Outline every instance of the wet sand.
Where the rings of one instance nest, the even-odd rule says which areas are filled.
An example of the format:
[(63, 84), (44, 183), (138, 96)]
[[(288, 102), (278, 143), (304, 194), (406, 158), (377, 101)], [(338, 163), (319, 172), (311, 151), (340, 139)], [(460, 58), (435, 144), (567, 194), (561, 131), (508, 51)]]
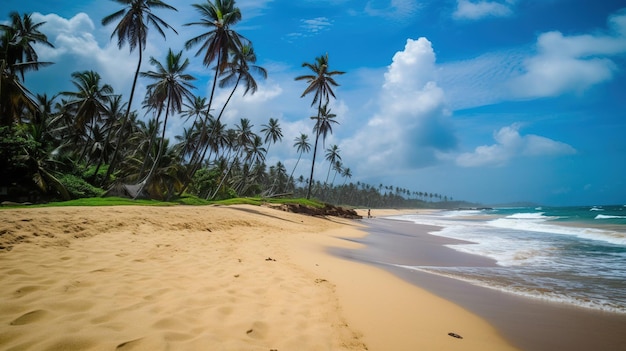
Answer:
[(431, 274), (389, 265), (394, 264), (413, 266), (493, 266), (497, 264), (493, 260), (456, 251), (442, 245), (453, 244), (458, 240), (428, 235), (438, 228), (382, 218), (375, 218), (362, 221), (367, 225), (368, 237), (353, 239), (364, 245), (365, 249), (355, 250), (333, 250), (334, 254), (361, 262), (365, 262), (384, 268), (405, 280), (435, 294), (458, 304), (484, 318), (514, 345), (523, 350), (532, 351), (566, 350), (571, 351), (606, 350), (626, 350), (626, 315), (599, 311), (523, 297), (484, 288), (460, 281)]

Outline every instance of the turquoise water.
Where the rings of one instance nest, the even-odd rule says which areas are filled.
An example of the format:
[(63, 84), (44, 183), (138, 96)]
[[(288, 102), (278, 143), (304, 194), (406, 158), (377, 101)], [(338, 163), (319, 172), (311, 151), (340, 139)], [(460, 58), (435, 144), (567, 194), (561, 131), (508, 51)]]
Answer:
[(402, 266), (406, 268), (423, 271), (466, 281), (482, 286), (528, 297), (618, 313), (626, 313), (626, 205), (612, 206), (550, 207), (524, 208), (502, 208), (490, 210), (444, 211), (427, 214), (398, 216), (393, 218), (423, 224), (436, 225), (442, 228), (430, 234), (464, 240), (472, 243), (449, 246), (458, 251), (491, 258), (497, 262), (497, 267), (456, 267)]

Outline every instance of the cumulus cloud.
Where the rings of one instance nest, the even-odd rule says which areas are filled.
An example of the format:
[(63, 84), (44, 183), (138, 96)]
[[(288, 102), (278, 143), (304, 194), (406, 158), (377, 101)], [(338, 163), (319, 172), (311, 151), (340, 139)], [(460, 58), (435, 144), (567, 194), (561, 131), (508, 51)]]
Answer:
[(479, 146), (472, 153), (463, 153), (458, 156), (456, 160), (457, 165), (464, 167), (497, 166), (503, 165), (512, 159), (520, 157), (529, 157), (552, 156), (567, 155), (576, 153), (576, 151), (571, 145), (540, 136), (531, 134), (527, 135), (521, 135), (519, 131), (521, 124), (515, 124), (502, 128), (494, 133), (495, 144)]
[[(101, 75), (104, 83), (111, 84), (118, 93), (128, 94), (134, 74), (137, 62), (136, 53), (130, 55), (128, 49), (118, 49), (116, 41), (108, 41), (104, 43), (99, 43), (95, 36), (97, 30), (91, 18), (86, 13), (79, 13), (68, 19), (52, 14), (43, 15), (39, 13), (33, 13), (33, 22), (46, 22), (40, 29), (48, 36), (48, 40), (54, 44), (54, 48), (38, 45), (36, 50), (39, 54), (40, 60), (54, 62), (54, 65), (49, 68), (41, 70), (32, 75), (36, 92), (51, 90), (57, 92), (72, 89), (70, 73), (78, 71), (93, 70)], [(144, 52), (144, 57), (154, 56), (160, 59), (162, 55), (157, 41), (157, 47), (150, 42)]]
[(511, 7), (513, 1), (509, 0), (504, 3), (493, 1), (489, 1), (483, 0), (474, 2), (469, 0), (457, 0), (457, 7), (453, 15), (454, 18), (459, 19), (476, 20), (488, 17), (505, 17), (513, 14)]
[(514, 96), (522, 98), (531, 98), (555, 96), (565, 93), (581, 93), (595, 85), (611, 80), (619, 68), (611, 57), (626, 54), (626, 12), (623, 11), (609, 18), (609, 30), (604, 33), (585, 34), (572, 36), (565, 36), (557, 31), (543, 33), (538, 37), (536, 45), (536, 54), (525, 61), (522, 74), (512, 79), (510, 86)]
[(408, 39), (404, 50), (396, 53), (384, 76), (384, 83), (379, 94), (379, 107), (364, 127), (351, 138), (345, 141), (340, 145), (350, 159), (360, 159), (359, 168), (384, 170), (392, 167), (396, 169), (416, 167), (421, 167), (433, 163), (436, 151), (452, 149), (457, 143), (448, 125), (449, 114), (444, 106), (444, 93), (435, 80), (435, 55), (430, 42), (425, 37), (417, 40)]

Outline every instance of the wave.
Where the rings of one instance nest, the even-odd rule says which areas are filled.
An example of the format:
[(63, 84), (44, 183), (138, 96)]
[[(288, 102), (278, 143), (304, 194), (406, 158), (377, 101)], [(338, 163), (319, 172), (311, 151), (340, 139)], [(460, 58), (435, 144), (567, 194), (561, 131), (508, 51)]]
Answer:
[(609, 298), (598, 296), (592, 296), (579, 292), (579, 294), (565, 294), (531, 284), (531, 285), (515, 283), (512, 280), (518, 281), (522, 277), (510, 271), (512, 281), (504, 281), (502, 276), (498, 277), (493, 275), (489, 278), (489, 273), (481, 275), (476, 275), (471, 273), (471, 269), (448, 267), (412, 266), (396, 264), (389, 264), (397, 267), (445, 277), (465, 282), (477, 286), (525, 297), (558, 303), (566, 304), (596, 310), (617, 313), (626, 313), (626, 306), (622, 303), (614, 301)]
[(545, 212), (540, 212), (532, 213), (525, 212), (521, 213), (517, 213), (510, 215), (504, 218), (517, 219), (544, 219), (548, 217), (544, 216)]
[(626, 219), (626, 216), (608, 215), (598, 215), (594, 218), (597, 219)]

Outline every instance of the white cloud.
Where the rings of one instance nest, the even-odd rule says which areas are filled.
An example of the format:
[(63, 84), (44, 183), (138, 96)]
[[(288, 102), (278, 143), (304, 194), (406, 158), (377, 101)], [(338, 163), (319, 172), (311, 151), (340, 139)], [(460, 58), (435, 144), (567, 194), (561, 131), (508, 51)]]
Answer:
[(390, 169), (398, 172), (402, 169), (424, 166), (433, 162), (436, 152), (453, 148), (456, 142), (448, 126), (448, 114), (444, 105), (444, 93), (434, 80), (435, 56), (430, 42), (425, 37), (417, 40), (408, 39), (404, 50), (396, 53), (391, 64), (384, 75), (385, 79), (379, 94), (379, 108), (363, 127), (352, 136), (339, 145), (346, 155), (346, 164), (357, 165), (359, 172), (385, 172)]
[(438, 65), (437, 75), (438, 83), (446, 92), (446, 103), (454, 110), (487, 105), (506, 101), (559, 96), (565, 94), (581, 94), (595, 86), (615, 79), (620, 69), (617, 59), (622, 58), (626, 52), (626, 10), (609, 16), (607, 29), (569, 36), (556, 31), (543, 33), (538, 36), (534, 48), (529, 45), (500, 51), (486, 53), (477, 57)]
[(576, 153), (576, 150), (570, 145), (537, 135), (521, 135), (519, 131), (521, 124), (515, 124), (502, 128), (494, 133), (495, 144), (479, 146), (473, 152), (460, 154), (456, 160), (457, 165), (464, 167), (497, 166), (503, 165), (512, 159), (524, 156), (528, 157), (551, 156), (567, 155)]
[(544, 33), (538, 37), (536, 45), (537, 54), (525, 60), (523, 73), (519, 76), (512, 79), (510, 86), (514, 96), (522, 98), (531, 98), (551, 96), (556, 96), (566, 93), (581, 93), (595, 85), (611, 80), (619, 68), (611, 58), (626, 53), (626, 14), (622, 13), (609, 18), (609, 32), (568, 36), (556, 31)]
[(368, 0), (365, 6), (364, 12), (370, 16), (389, 18), (395, 19), (393, 23), (400, 22), (406, 19), (412, 18), (415, 13), (419, 10), (421, 4), (417, 1), (411, 0)]
[(488, 17), (505, 17), (513, 14), (511, 7), (513, 1), (509, 0), (504, 3), (482, 0), (475, 2), (468, 0), (457, 0), (457, 8), (453, 14), (453, 17), (457, 19), (463, 19), (476, 20)]
[(305, 19), (301, 20), (301, 26), (306, 32), (311, 33), (316, 33), (324, 30), (332, 26), (332, 21), (325, 17), (317, 17), (312, 19)]
[[(137, 51), (130, 54), (127, 48), (119, 49), (115, 40), (102, 44), (98, 42), (95, 36), (97, 30), (91, 18), (86, 13), (79, 13), (67, 20), (55, 14), (43, 15), (39, 13), (33, 13), (33, 22), (46, 22), (41, 28), (42, 32), (46, 33), (49, 41), (54, 44), (54, 48), (37, 45), (40, 60), (54, 62), (53, 66), (39, 71), (32, 75), (33, 85), (42, 91), (52, 91), (56, 92), (73, 89), (70, 73), (78, 71), (91, 70), (98, 72), (101, 76), (103, 83), (112, 85), (117, 93), (128, 95), (137, 63)], [(159, 59), (164, 55), (164, 49), (158, 40), (150, 40), (144, 51), (144, 70), (148, 67), (147, 58), (153, 56)], [(138, 106), (139, 97), (133, 105)]]

